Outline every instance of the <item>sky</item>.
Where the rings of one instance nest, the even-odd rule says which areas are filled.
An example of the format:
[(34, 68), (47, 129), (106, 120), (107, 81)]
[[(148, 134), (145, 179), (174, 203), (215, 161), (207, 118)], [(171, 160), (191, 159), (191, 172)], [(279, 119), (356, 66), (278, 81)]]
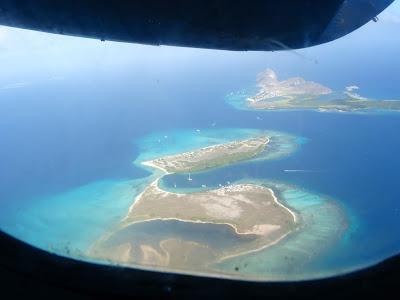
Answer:
[[(318, 64), (330, 71), (325, 74), (318, 74), (320, 80), (330, 82), (337, 82), (327, 73), (336, 75), (338, 71), (334, 57), (353, 56), (358, 65), (363, 65), (368, 60), (376, 59), (377, 51), (381, 58), (398, 53), (400, 42), (398, 31), (400, 27), (400, 2), (396, 1), (380, 15), (377, 23), (371, 21), (363, 27), (337, 41), (306, 49), (277, 54), (269, 52), (236, 52), (172, 47), (164, 46), (150, 46), (134, 44), (110, 42), (102, 42), (97, 40), (50, 34), (0, 26), (0, 101), (2, 90), (21, 89), (40, 82), (63, 80), (72, 76), (102, 74), (110, 72), (126, 72), (128, 68), (136, 74), (145, 75), (152, 66), (156, 65), (167, 74), (172, 69), (176, 72), (184, 72), (188, 65), (197, 64), (196, 71), (232, 66), (238, 69), (245, 67), (257, 72), (260, 68), (260, 61), (265, 62), (262, 67), (279, 66), (282, 76), (293, 76), (301, 74), (312, 76), (316, 76), (314, 64)], [(359, 58), (359, 45), (370, 51), (364, 54), (365, 62)], [(375, 49), (383, 44), (394, 45), (385, 50)], [(378, 62), (388, 69), (395, 67), (387, 62)], [(357, 78), (358, 74), (350, 75), (350, 80)], [(338, 86), (347, 85), (339, 80)]]

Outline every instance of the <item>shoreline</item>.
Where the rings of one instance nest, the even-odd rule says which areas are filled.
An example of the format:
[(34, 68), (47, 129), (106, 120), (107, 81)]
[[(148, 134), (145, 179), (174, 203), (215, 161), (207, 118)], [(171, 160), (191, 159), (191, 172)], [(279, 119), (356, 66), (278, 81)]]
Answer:
[[(154, 160), (148, 160), (150, 161), (146, 161), (140, 162), (140, 164), (160, 170), (164, 173), (166, 173), (163, 175), (173, 174), (175, 173), (169, 172), (165, 169), (159, 166), (154, 164), (153, 161)], [(161, 175), (160, 179), (162, 177)]]

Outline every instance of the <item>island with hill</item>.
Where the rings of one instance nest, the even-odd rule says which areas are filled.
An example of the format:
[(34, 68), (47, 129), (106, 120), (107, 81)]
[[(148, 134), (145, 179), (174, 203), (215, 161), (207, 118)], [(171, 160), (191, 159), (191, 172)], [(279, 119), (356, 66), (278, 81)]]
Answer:
[[(360, 88), (355, 85), (351, 85), (345, 88), (344, 92), (334, 92), (329, 88), (313, 81), (307, 81), (300, 77), (295, 77), (280, 81), (276, 73), (269, 68), (257, 75), (257, 82), (258, 92), (254, 95), (247, 95), (240, 100), (244, 103), (240, 107), (261, 110), (282, 110), (286, 109), (315, 110), (323, 112), (350, 112), (381, 111), (400, 111), (400, 100), (375, 100), (360, 96), (356, 91)], [(230, 103), (230, 97), (226, 98)]]

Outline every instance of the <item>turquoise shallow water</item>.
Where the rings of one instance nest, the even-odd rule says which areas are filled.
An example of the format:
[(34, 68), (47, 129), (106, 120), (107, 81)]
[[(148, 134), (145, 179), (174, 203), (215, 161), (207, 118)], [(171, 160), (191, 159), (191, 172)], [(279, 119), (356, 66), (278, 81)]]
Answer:
[(151, 181), (151, 177), (143, 179), (133, 180), (110, 180), (98, 181), (56, 194), (28, 200), (20, 203), (9, 209), (8, 214), (2, 217), (2, 229), (18, 238), (40, 248), (65, 255), (82, 256), (96, 240), (118, 223), (126, 213), (135, 196)]
[(231, 92), (226, 95), (225, 94), (225, 99), (226, 103), (232, 106), (237, 109), (251, 111), (257, 111), (247, 105), (246, 104), (246, 99), (251, 95), (253, 95), (257, 93), (257, 89), (258, 88), (254, 87), (253, 88), (249, 88), (240, 90), (233, 92)]

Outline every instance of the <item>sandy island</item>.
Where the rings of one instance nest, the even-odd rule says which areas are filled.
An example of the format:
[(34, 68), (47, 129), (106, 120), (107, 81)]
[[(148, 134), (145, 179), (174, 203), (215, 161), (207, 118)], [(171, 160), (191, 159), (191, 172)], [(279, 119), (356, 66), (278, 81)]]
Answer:
[[(262, 186), (251, 184), (236, 184), (213, 190), (185, 194), (173, 193), (160, 189), (157, 184), (158, 179), (145, 189), (138, 197), (118, 230), (97, 244), (94, 254), (99, 257), (110, 259), (117, 262), (131, 264), (140, 264), (185, 269), (204, 270), (213, 264), (229, 258), (254, 252), (275, 244), (300, 226), (298, 218), (294, 212), (280, 203), (272, 190)], [(228, 239), (227, 243), (221, 242), (221, 245), (215, 245), (215, 241), (211, 240), (207, 241), (207, 233), (199, 234), (195, 232), (191, 235), (182, 237), (172, 229), (163, 235), (158, 236), (158, 232), (165, 230), (170, 226), (175, 229), (176, 224), (170, 224), (172, 220), (180, 223), (225, 226), (230, 227), (219, 236), (220, 240)], [(140, 229), (143, 223), (149, 223), (149, 229), (155, 221), (160, 221), (152, 231), (143, 233)], [(238, 240), (232, 243), (230, 239)]]
[(194, 172), (201, 171), (212, 168), (220, 167), (241, 161), (250, 159), (260, 154), (266, 147), (270, 140), (265, 136), (261, 136), (261, 137), (243, 140), (235, 141), (227, 143), (210, 146), (179, 154), (166, 156), (152, 160), (142, 162), (143, 165), (152, 167), (161, 170), (167, 174), (172, 173)]

